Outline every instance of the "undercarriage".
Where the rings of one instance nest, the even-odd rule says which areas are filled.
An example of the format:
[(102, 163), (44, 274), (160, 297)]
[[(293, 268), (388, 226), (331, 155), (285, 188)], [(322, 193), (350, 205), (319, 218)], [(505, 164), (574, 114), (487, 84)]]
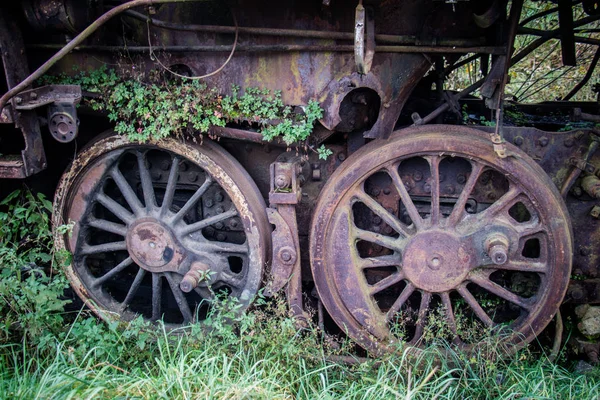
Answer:
[[(260, 295), (283, 293), (299, 324), (313, 316), (323, 329), (343, 333), (372, 354), (385, 353), (398, 339), (416, 347), (441, 337), (464, 349), (476, 346), (489, 331), (505, 335), (507, 345), (517, 347), (536, 338), (562, 310), (571, 313), (578, 305), (599, 305), (600, 175), (600, 104), (596, 98), (573, 101), (584, 87), (592, 86), (600, 53), (595, 33), (600, 16), (599, 2), (560, 0), (535, 16), (523, 17), (528, 1), (461, 1), (413, 0), (344, 2), (332, 0), (302, 2), (158, 0), (109, 1), (25, 0), (0, 6), (0, 44), (6, 80), (0, 81), (0, 195), (22, 182), (43, 191), (54, 191), (54, 227), (73, 223), (72, 233), (56, 229), (55, 246), (73, 253), (72, 263), (64, 269), (77, 295), (102, 319), (162, 321), (171, 329), (206, 320), (216, 299), (235, 298), (242, 313)], [(588, 71), (564, 98), (532, 104), (509, 95), (510, 70), (546, 43), (560, 43), (563, 65), (577, 65), (582, 45), (595, 47), (595, 57), (587, 61)], [(115, 90), (94, 91), (94, 71), (109, 71), (116, 83), (131, 80), (158, 93), (177, 89), (171, 108), (159, 109), (155, 98), (135, 100), (150, 104), (142, 111), (132, 106), (131, 121), (122, 121), (123, 110), (98, 106), (115, 100)], [(165, 127), (165, 134), (145, 133), (160, 116), (195, 107), (187, 85), (198, 80), (216, 101), (203, 126)], [(271, 117), (239, 99), (246, 93), (275, 103), (286, 119)], [(478, 69), (470, 83), (449, 89), (452, 74), (474, 61)], [(552, 14), (561, 22), (552, 30), (533, 29), (530, 22)], [(302, 123), (311, 135), (290, 141), (286, 135), (266, 138), (264, 132), (298, 132)], [(600, 348), (583, 333), (576, 346), (593, 356)], [(515, 51), (518, 37), (533, 38)], [(224, 103), (236, 104), (228, 114)]]

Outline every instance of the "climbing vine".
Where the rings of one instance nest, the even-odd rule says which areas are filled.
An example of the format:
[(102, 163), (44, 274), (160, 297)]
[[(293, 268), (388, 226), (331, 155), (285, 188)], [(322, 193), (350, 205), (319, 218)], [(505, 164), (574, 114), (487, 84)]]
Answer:
[[(208, 133), (211, 126), (223, 127), (229, 123), (256, 127), (262, 134), (266, 142), (280, 136), (287, 145), (305, 142), (312, 132), (316, 121), (323, 116), (319, 103), (313, 100), (304, 107), (292, 107), (284, 104), (279, 91), (275, 92), (253, 88), (246, 88), (242, 93), (239, 87), (233, 86), (231, 95), (226, 95), (197, 80), (167, 79), (162, 73), (154, 72), (146, 75), (124, 76), (111, 69), (101, 68), (91, 72), (81, 72), (74, 76), (46, 76), (41, 83), (79, 84), (88, 95), (84, 101), (95, 110), (106, 112), (110, 120), (115, 123), (115, 131), (120, 134), (127, 135), (130, 140), (140, 142), (193, 132)], [(329, 153), (326, 148), (322, 147), (317, 151), (322, 158)]]

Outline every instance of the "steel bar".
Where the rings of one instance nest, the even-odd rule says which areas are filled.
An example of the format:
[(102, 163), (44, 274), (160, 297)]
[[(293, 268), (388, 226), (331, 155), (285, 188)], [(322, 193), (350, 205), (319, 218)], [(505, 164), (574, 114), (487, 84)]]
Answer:
[(573, 10), (571, 0), (558, 0), (560, 32), (562, 49), (562, 60), (564, 65), (573, 66), (577, 65), (575, 41), (573, 22), (574, 24), (573, 15)]
[(591, 63), (586, 74), (582, 80), (563, 98), (563, 101), (568, 101), (578, 93), (589, 81), (594, 74), (597, 65), (600, 60), (600, 47), (598, 47)]
[[(279, 37), (286, 37), (305, 38), (332, 40), (341, 40), (354, 41), (354, 32), (341, 32), (310, 30), (288, 29), (249, 27), (239, 27), (239, 33), (244, 34)], [(125, 12), (126, 15), (143, 21), (148, 21), (150, 24), (160, 28), (179, 31), (232, 34), (236, 32), (236, 27), (228, 26), (184, 24), (164, 21), (149, 17), (141, 13), (131, 10)], [(376, 34), (375, 37), (376, 42), (384, 44), (405, 45), (426, 45), (426, 43), (418, 42), (417, 37), (413, 35), (398, 35)], [(436, 40), (436, 45), (448, 47), (459, 46), (467, 46), (471, 47), (480, 45), (485, 43), (485, 40), (447, 39)]]
[[(560, 191), (561, 196), (566, 199), (566, 198), (572, 187), (575, 183), (583, 171), (575, 165), (569, 175), (563, 184)], [(582, 160), (583, 162), (587, 163), (595, 153), (599, 146), (599, 141), (592, 139), (588, 150)]]

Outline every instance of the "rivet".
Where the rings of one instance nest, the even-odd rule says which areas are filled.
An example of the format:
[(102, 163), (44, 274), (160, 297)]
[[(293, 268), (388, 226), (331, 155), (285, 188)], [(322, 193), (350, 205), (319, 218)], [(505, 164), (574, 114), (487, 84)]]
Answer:
[(524, 142), (524, 141), (523, 137), (519, 136), (518, 136), (514, 138), (514, 144), (517, 146), (522, 146)]

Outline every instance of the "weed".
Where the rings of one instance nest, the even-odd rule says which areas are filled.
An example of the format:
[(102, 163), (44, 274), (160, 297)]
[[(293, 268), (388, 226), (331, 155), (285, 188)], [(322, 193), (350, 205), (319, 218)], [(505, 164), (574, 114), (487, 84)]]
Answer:
[[(1, 245), (4, 250), (0, 258), (2, 269), (0, 306), (2, 315), (20, 324), (20, 330), (10, 324), (9, 335), (4, 334), (0, 343), (0, 398), (125, 398), (292, 399), (464, 399), (564, 398), (595, 399), (600, 395), (600, 373), (576, 374), (524, 349), (508, 359), (499, 356), (504, 353), (499, 335), (487, 335), (478, 351), (466, 353), (458, 351), (436, 336), (429, 347), (418, 351), (399, 343), (397, 352), (392, 352), (378, 360), (369, 360), (353, 365), (336, 362), (332, 355), (352, 356), (353, 347), (345, 340), (334, 347), (312, 323), (299, 331), (282, 297), (269, 300), (258, 296), (253, 309), (243, 316), (236, 312), (237, 302), (231, 298), (216, 302), (204, 325), (197, 325), (172, 331), (160, 323), (151, 325), (140, 318), (130, 322), (103, 323), (82, 311), (72, 319), (62, 313), (64, 279), (33, 267), (24, 271), (21, 267), (32, 261), (52, 268), (57, 257), (53, 252), (47, 214), (50, 205), (44, 197), (21, 191), (2, 201)], [(447, 329), (439, 321), (444, 309), (434, 310), (431, 329)]]
[(211, 126), (224, 127), (227, 123), (246, 124), (259, 127), (265, 141), (270, 141), (279, 136), (289, 145), (303, 143), (308, 139), (316, 122), (323, 114), (318, 102), (312, 100), (303, 108), (293, 108), (284, 104), (280, 92), (273, 92), (256, 88), (246, 88), (242, 95), (240, 87), (232, 86), (232, 95), (226, 95), (196, 80), (167, 80), (162, 74), (155, 72), (146, 75), (126, 76), (105, 68), (101, 68), (90, 72), (81, 72), (72, 77), (64, 75), (55, 77), (47, 76), (42, 79), (42, 83), (81, 84), (82, 90), (96, 95), (86, 101), (93, 109), (106, 112), (110, 121), (115, 123), (115, 131), (120, 134), (127, 135), (130, 140), (140, 142), (193, 132), (208, 133)]

